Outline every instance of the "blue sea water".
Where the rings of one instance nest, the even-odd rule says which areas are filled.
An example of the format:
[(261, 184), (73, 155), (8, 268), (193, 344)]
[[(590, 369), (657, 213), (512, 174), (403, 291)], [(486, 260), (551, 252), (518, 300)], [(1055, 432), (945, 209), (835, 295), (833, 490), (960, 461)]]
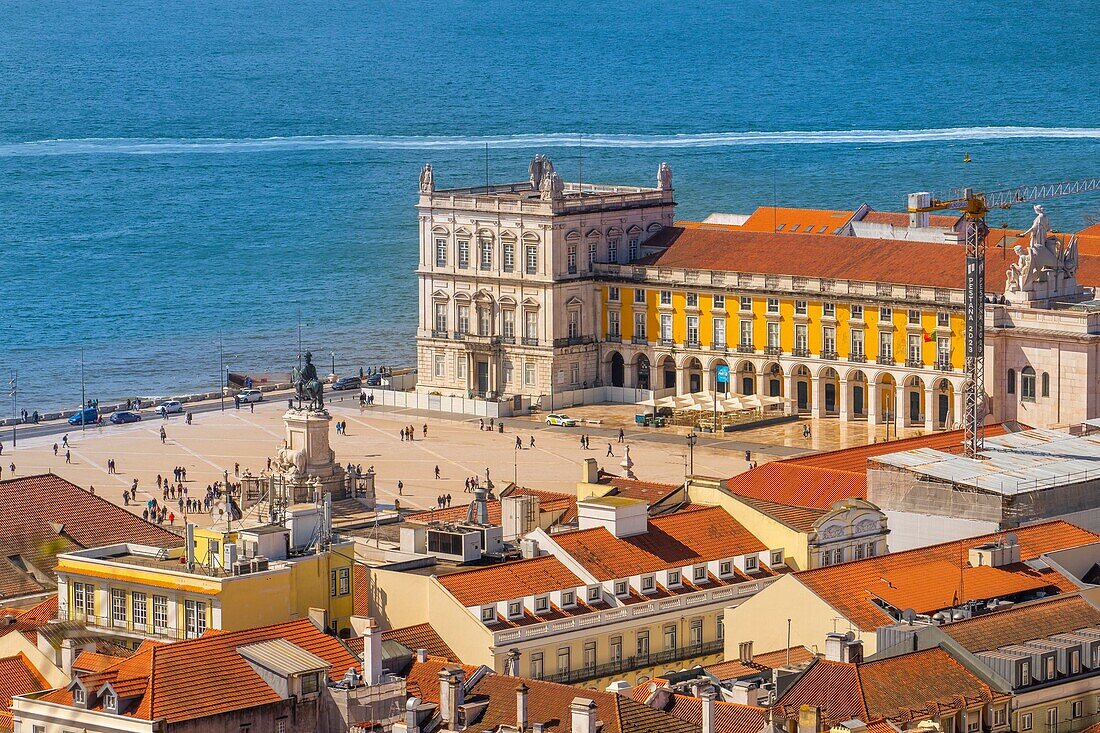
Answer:
[[(80, 351), (83, 346), (88, 395), (103, 398), (214, 388), (219, 378), (219, 340), (232, 370), (285, 369), (295, 361), (299, 312), (305, 344), (324, 366), (335, 351), (338, 371), (412, 361), (415, 322), (416, 182), (420, 165), (431, 160), (440, 186), (483, 181), (486, 142), (492, 178), (523, 178), (530, 155), (546, 151), (569, 179), (582, 163), (585, 181), (650, 184), (661, 160), (672, 165), (681, 219), (771, 205), (898, 209), (909, 191), (969, 185), (982, 188), (1100, 175), (1100, 8), (1095, 2), (897, 3), (833, 2), (644, 3), (384, 2), (55, 2), (0, 0), (0, 373), (18, 368), (21, 408), (74, 405), (79, 398)], [(1095, 194), (1050, 202), (1055, 227), (1077, 229), (1100, 210)], [(1026, 211), (1002, 216), (1017, 223)]]

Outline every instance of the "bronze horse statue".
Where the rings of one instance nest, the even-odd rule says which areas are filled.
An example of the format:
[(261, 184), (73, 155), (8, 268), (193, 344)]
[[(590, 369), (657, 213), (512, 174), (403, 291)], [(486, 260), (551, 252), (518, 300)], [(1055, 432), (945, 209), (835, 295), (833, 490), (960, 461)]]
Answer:
[(304, 356), (305, 364), (301, 367), (295, 367), (292, 371), (291, 380), (295, 390), (295, 395), (300, 404), (306, 401), (311, 409), (324, 410), (323, 393), (323, 385), (318, 376), (316, 368), (312, 361), (312, 354), (308, 351)]

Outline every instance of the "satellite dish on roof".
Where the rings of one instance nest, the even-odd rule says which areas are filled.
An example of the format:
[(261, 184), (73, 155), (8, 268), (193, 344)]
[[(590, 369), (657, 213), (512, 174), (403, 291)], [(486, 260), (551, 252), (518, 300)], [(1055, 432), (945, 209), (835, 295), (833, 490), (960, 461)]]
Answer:
[(227, 513), (227, 505), (223, 502), (216, 502), (211, 508), (209, 514), (212, 520), (216, 522), (224, 521)]
[(1017, 544), (1018, 540), (1016, 533), (1012, 532), (1008, 532), (1005, 536), (1004, 541), (1006, 546), (1013, 546)]
[(911, 623), (915, 620), (917, 615), (914, 609), (910, 608), (906, 608), (902, 613), (902, 619), (907, 623)]

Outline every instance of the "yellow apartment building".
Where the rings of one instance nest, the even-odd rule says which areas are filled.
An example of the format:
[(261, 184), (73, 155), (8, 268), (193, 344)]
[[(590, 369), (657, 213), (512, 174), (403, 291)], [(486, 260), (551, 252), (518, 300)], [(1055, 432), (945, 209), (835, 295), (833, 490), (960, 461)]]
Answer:
[(601, 689), (616, 679), (638, 684), (669, 670), (723, 659), (723, 609), (761, 591), (786, 572), (783, 549), (766, 546), (720, 507), (701, 507), (649, 519), (646, 502), (620, 497), (598, 497), (578, 502), (579, 530), (564, 532), (531, 531), (523, 540), (529, 559), (445, 574), (437, 567), (412, 572), (372, 568), (369, 574), (371, 613), (390, 628), (428, 622), (464, 664), (483, 664), (501, 672)]
[(286, 528), (274, 525), (225, 531), (193, 529), (188, 540), (191, 548), (159, 548), (130, 543), (80, 550), (58, 556), (58, 618), (76, 620), (93, 628), (133, 642), (149, 637), (170, 640), (199, 637), (208, 629), (230, 631), (285, 622), (323, 611), (328, 626), (337, 632), (349, 632), (353, 608), (353, 541), (336, 538), (319, 551), (300, 537), (317, 518), (300, 515)]

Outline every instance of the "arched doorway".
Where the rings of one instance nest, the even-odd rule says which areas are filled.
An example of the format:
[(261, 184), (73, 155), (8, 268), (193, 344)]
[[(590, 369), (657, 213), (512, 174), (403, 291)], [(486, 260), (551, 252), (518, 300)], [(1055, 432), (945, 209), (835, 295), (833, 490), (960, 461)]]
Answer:
[(909, 425), (917, 425), (923, 423), (923, 402), (925, 385), (922, 379), (918, 375), (913, 375), (906, 380), (905, 389), (906, 420)]
[(839, 375), (832, 367), (827, 367), (821, 371), (819, 378), (819, 384), (822, 391), (823, 407), (825, 415), (836, 415), (839, 411)]
[(811, 411), (811, 406), (812, 393), (811, 386), (811, 376), (808, 368), (803, 365), (796, 365), (792, 373), (795, 393), (796, 408), (799, 413)]
[(877, 419), (889, 423), (895, 421), (898, 407), (897, 400), (897, 384), (892, 375), (888, 373), (879, 374), (874, 388), (878, 391), (878, 412)]
[(645, 354), (640, 354), (637, 359), (636, 364), (636, 385), (638, 389), (650, 390), (650, 363), (648, 358)]
[(664, 356), (658, 361), (658, 370), (663, 373), (662, 388), (667, 389), (671, 388), (676, 389), (676, 368), (674, 360), (669, 356)]
[(612, 353), (610, 360), (610, 382), (613, 387), (624, 387), (625, 366), (624, 357), (617, 351)]
[(946, 379), (940, 379), (935, 386), (935, 427), (939, 429), (945, 429), (949, 427), (953, 410), (953, 391), (950, 382)]
[(767, 396), (777, 397), (784, 396), (783, 381), (784, 374), (781, 366), (774, 362), (765, 366), (764, 372), (765, 376), (765, 388)]
[(737, 383), (740, 389), (740, 393), (744, 395), (751, 395), (756, 393), (756, 374), (754, 366), (751, 362), (745, 361), (739, 365), (737, 373)]
[(851, 392), (850, 410), (852, 418), (866, 418), (867, 402), (867, 382), (866, 375), (860, 370), (855, 370), (848, 376)]
[(692, 357), (687, 360), (684, 367), (687, 375), (687, 393), (695, 393), (703, 391), (703, 374), (702, 365), (698, 358)]

